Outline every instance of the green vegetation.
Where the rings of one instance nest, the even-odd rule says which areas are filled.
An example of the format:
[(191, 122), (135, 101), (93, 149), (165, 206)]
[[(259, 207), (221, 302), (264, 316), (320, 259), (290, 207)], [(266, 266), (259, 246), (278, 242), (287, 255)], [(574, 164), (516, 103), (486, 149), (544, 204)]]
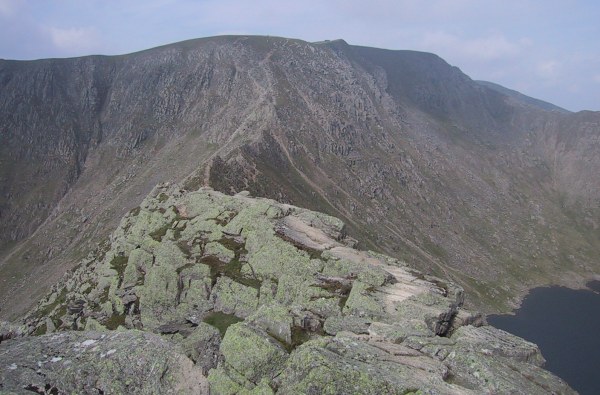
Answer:
[(158, 196), (158, 201), (161, 203), (163, 203), (167, 201), (169, 197), (168, 195), (164, 193), (160, 193)]
[(118, 276), (119, 280), (118, 286), (120, 286), (123, 280), (124, 276), (125, 269), (126, 269), (129, 258), (128, 256), (116, 255), (112, 258), (112, 259), (110, 263), (110, 267), (116, 271)]
[(160, 242), (167, 232), (171, 227), (171, 224), (164, 224), (164, 225), (150, 233), (149, 236), (156, 241)]
[(222, 337), (225, 336), (226, 331), (230, 326), (239, 322), (243, 321), (243, 319), (238, 317), (233, 314), (228, 314), (221, 312), (210, 312), (202, 321), (218, 329)]
[(104, 323), (104, 325), (107, 329), (111, 330), (115, 330), (120, 326), (125, 326), (125, 319), (126, 315), (124, 314), (114, 314), (108, 318)]

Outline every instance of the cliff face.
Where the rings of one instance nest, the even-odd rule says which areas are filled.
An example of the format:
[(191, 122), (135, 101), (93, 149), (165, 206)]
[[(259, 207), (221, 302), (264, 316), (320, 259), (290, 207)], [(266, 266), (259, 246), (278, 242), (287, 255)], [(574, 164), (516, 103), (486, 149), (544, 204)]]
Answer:
[(471, 301), (488, 310), (506, 309), (522, 290), (540, 284), (573, 282), (597, 272), (596, 258), (600, 249), (597, 220), (600, 165), (597, 145), (600, 117), (597, 113), (564, 113), (482, 86), (434, 55), (408, 51), (391, 51), (351, 46), (341, 41), (316, 44), (271, 37), (219, 37), (179, 43), (129, 55), (25, 62), (0, 61), (0, 279), (0, 295), (10, 301), (0, 314), (13, 317), (28, 308), (62, 273), (90, 251), (158, 181), (183, 182), (190, 190), (206, 184), (230, 194), (241, 190), (337, 215), (348, 224), (348, 232), (369, 247), (402, 259), (425, 271), (454, 279), (470, 291)]
[(19, 300), (29, 303), (41, 295), (64, 271), (106, 237), (122, 215), (137, 204), (160, 181), (181, 179), (199, 167), (217, 150), (226, 150), (242, 120), (249, 125), (243, 139), (250, 138), (266, 116), (257, 107), (263, 90), (260, 69), (235, 76), (236, 57), (244, 63), (251, 62), (240, 52), (216, 40), (196, 41), (193, 46), (180, 45), (130, 56), (110, 58), (99, 57), (31, 62), (0, 61), (0, 123), (1, 149), (0, 246), (2, 254), (0, 291), (2, 295), (13, 295), (28, 284), (25, 294), (33, 293), (30, 300), (11, 296), (13, 308), (23, 310)]
[(472, 394), (488, 393), (569, 394), (574, 393), (565, 383), (540, 367), (545, 361), (534, 344), (484, 324), (480, 315), (463, 309), (463, 289), (453, 283), (418, 272), (399, 260), (371, 251), (353, 249), (357, 241), (347, 235), (344, 223), (335, 217), (266, 199), (249, 197), (247, 193), (228, 196), (205, 187), (191, 193), (176, 186), (159, 186), (122, 220), (107, 244), (80, 262), (27, 317), (21, 325), (0, 324), (0, 390), (58, 393), (144, 393), (157, 390), (162, 393), (263, 394), (283, 393)]

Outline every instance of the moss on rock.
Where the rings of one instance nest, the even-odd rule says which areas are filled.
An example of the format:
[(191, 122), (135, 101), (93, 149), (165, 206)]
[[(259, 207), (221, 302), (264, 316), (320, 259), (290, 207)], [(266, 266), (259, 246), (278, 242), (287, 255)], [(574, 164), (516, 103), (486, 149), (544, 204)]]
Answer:
[(152, 264), (153, 256), (149, 253), (140, 248), (136, 248), (131, 251), (128, 262), (127, 267), (125, 268), (123, 280), (123, 287), (135, 286), (144, 282), (144, 274)]
[(181, 347), (183, 348), (184, 352), (194, 363), (202, 368), (204, 372), (208, 372), (211, 369), (216, 367), (220, 359), (220, 353), (219, 348), (221, 340), (221, 336), (218, 330), (214, 327), (205, 323), (200, 323), (191, 334), (181, 341)]
[(224, 263), (228, 263), (232, 261), (235, 257), (235, 252), (229, 249), (224, 246), (219, 242), (213, 241), (215, 242), (210, 242), (206, 244), (204, 251), (204, 256), (212, 256), (216, 258), (220, 261)]
[(283, 364), (289, 355), (278, 342), (273, 339), (265, 332), (256, 328), (247, 325), (242, 323), (230, 326), (221, 344), (220, 350), (225, 359), (225, 363), (241, 374), (248, 380), (252, 382), (258, 382), (264, 378), (271, 380), (281, 371)]
[(144, 285), (140, 290), (140, 303), (141, 319), (145, 328), (153, 328), (158, 326), (162, 322), (169, 322), (176, 305), (178, 290), (178, 276), (174, 267), (168, 266), (153, 266), (148, 269)]
[(247, 318), (247, 322), (252, 325), (262, 329), (275, 338), (284, 342), (290, 345), (292, 344), (292, 333), (293, 319), (288, 308), (278, 304), (269, 304), (271, 305), (260, 306), (258, 310)]
[(258, 303), (258, 290), (254, 288), (243, 285), (234, 281), (228, 277), (222, 276), (217, 279), (211, 294), (211, 299), (214, 303), (214, 308), (219, 311), (230, 314), (234, 314), (240, 317), (246, 317), (256, 310)]
[(364, 317), (381, 317), (386, 314), (382, 303), (374, 293), (371, 286), (368, 285), (359, 281), (355, 281), (344, 308), (343, 312), (347, 315), (352, 315)]

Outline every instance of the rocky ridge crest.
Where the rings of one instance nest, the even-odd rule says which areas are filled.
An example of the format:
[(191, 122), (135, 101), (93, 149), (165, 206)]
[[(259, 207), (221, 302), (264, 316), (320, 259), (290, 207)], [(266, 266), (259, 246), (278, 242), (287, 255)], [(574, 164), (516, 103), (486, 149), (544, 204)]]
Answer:
[(480, 315), (463, 309), (463, 289), (450, 282), (420, 273), (395, 258), (354, 248), (358, 242), (346, 235), (344, 223), (337, 218), (268, 199), (250, 197), (245, 193), (228, 196), (208, 188), (189, 193), (178, 186), (160, 185), (122, 220), (110, 240), (68, 274), (20, 325), (3, 324), (0, 328), (0, 391), (51, 393), (151, 393), (207, 393), (220, 394), (322, 393), (455, 394), (504, 393), (574, 393), (564, 382), (541, 368), (544, 361), (536, 345), (485, 324)]

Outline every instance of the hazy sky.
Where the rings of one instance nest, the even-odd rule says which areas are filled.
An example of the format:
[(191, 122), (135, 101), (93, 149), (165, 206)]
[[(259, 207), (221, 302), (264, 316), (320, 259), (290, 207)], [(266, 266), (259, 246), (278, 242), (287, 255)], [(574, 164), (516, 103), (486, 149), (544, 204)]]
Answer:
[(310, 41), (344, 38), (348, 43), (394, 49), (410, 49), (434, 52), (473, 78), (492, 81), (574, 111), (586, 109), (600, 110), (600, 1), (554, 0), (396, 0), (319, 0), (130, 0), (0, 0), (0, 59), (29, 59), (78, 56), (90, 54), (118, 54), (131, 52), (186, 39), (225, 34), (261, 34), (298, 38)]

